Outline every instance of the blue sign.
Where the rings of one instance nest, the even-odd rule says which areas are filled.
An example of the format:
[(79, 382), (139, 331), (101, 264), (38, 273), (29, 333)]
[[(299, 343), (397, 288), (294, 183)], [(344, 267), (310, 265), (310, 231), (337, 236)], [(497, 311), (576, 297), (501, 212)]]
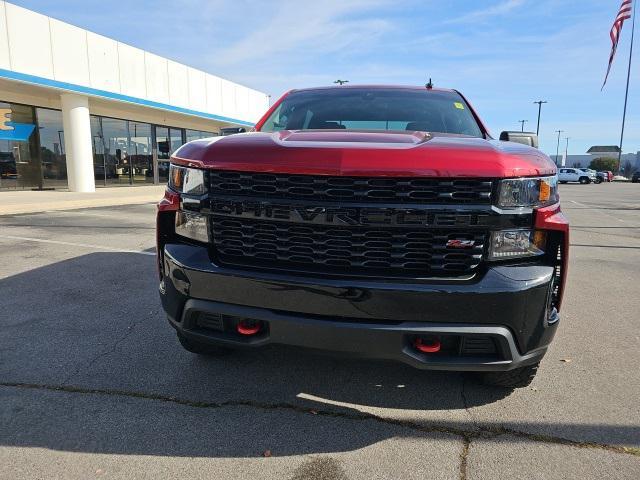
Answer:
[(14, 128), (8, 130), (0, 129), (0, 140), (21, 141), (27, 141), (33, 132), (35, 128), (35, 124), (28, 124), (20, 123), (8, 122), (4, 125)]

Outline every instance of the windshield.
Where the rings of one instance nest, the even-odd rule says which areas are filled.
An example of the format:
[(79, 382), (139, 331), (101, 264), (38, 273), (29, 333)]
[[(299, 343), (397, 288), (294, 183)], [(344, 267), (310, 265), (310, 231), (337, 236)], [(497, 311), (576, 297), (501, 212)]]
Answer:
[(464, 99), (458, 93), (429, 90), (362, 88), (337, 88), (300, 91), (289, 94), (269, 117), (260, 130), (266, 132), (285, 130), (340, 129), (351, 130), (400, 130), (436, 132), (482, 137), (482, 132)]

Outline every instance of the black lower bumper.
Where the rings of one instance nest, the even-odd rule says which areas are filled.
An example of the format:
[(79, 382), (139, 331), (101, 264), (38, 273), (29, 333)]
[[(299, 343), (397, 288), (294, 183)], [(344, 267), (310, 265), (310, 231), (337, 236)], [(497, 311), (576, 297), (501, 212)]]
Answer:
[[(508, 370), (540, 361), (555, 333), (559, 316), (548, 308), (553, 268), (544, 266), (496, 266), (473, 279), (453, 281), (385, 281), (349, 280), (332, 277), (318, 278), (240, 271), (220, 267), (212, 263), (205, 248), (181, 244), (167, 244), (163, 256), (164, 279), (161, 284), (161, 298), (171, 323), (180, 333), (193, 340), (244, 347), (257, 347), (272, 343), (293, 345), (402, 361), (418, 368), (453, 370), (490, 371)], [(260, 334), (248, 337), (237, 334), (232, 325), (240, 319), (260, 320), (265, 327)], [(446, 347), (436, 354), (419, 352), (414, 345), (415, 338), (426, 336), (440, 338)], [(495, 348), (468, 349), (466, 345), (478, 345), (478, 339), (482, 345)]]

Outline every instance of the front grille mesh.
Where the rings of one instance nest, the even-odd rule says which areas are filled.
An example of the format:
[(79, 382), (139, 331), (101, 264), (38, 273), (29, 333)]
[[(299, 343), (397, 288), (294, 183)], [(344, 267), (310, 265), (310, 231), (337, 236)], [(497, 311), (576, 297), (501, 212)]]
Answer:
[[(486, 233), (482, 232), (462, 232), (444, 229), (433, 230), (416, 227), (404, 228), (341, 227), (330, 225), (302, 224), (234, 218), (211, 215), (211, 224), (217, 259), (227, 265), (232, 265), (332, 273), (376, 275), (436, 276), (471, 273), (479, 264), (482, 258)], [(447, 240), (474, 240), (474, 247), (465, 249), (447, 248)]]
[(286, 174), (221, 171), (210, 171), (210, 188), (212, 194), (251, 196), (267, 199), (282, 199), (376, 203), (385, 202), (391, 203), (438, 204), (490, 204), (491, 200), (492, 182), (488, 180), (464, 179), (398, 178), (376, 177), (354, 177)]
[(476, 335), (474, 336), (463, 336), (461, 342), (461, 355), (466, 356), (485, 356), (496, 355), (497, 353), (496, 345), (494, 339), (488, 336)]

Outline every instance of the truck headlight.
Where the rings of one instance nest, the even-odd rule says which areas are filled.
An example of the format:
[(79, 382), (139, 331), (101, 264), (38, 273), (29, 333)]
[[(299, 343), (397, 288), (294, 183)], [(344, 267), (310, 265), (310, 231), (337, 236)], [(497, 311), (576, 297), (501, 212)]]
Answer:
[(558, 202), (559, 198), (558, 193), (558, 177), (555, 175), (544, 177), (533, 177), (501, 180), (499, 186), (497, 206), (505, 208), (526, 207), (541, 207), (551, 205)]
[(546, 242), (546, 233), (541, 230), (503, 230), (491, 232), (491, 236), (489, 248), (489, 260), (497, 260), (543, 255)]
[(177, 192), (190, 195), (202, 195), (206, 193), (206, 188), (204, 176), (204, 171), (200, 169), (189, 168), (171, 164), (169, 174), (169, 180), (168, 184), (171, 189)]
[(209, 243), (209, 233), (207, 217), (204, 215), (182, 211), (177, 211), (175, 219), (175, 233), (181, 236), (205, 243)]

